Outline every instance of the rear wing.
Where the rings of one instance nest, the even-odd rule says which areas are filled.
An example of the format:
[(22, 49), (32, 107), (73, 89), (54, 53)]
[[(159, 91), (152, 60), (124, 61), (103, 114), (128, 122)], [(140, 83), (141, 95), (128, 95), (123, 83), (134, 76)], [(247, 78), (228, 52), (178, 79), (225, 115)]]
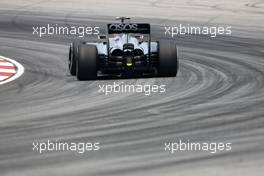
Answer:
[(108, 32), (108, 34), (112, 34), (127, 33), (133, 33), (146, 34), (150, 34), (150, 24), (142, 23), (110, 23), (112, 24), (107, 24)]

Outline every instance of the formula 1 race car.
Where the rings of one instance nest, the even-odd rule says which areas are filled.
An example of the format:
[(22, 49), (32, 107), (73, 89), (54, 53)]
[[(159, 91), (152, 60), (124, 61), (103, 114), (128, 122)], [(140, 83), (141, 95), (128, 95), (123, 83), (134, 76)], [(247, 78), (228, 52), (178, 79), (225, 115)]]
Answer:
[(117, 75), (134, 74), (138, 73), (142, 75), (147, 74), (155, 74), (162, 77), (174, 77), (177, 75), (178, 67), (178, 59), (177, 48), (175, 42), (167, 40), (157, 41), (151, 41), (150, 24), (140, 23), (128, 23), (124, 21), (131, 18), (123, 17), (116, 17), (121, 23), (112, 23), (107, 25), (108, 34), (104, 36), (100, 36), (97, 42), (81, 42), (77, 40), (71, 43), (69, 51), (69, 68), (71, 75), (76, 76), (78, 80), (92, 80), (97, 79), (98, 73), (110, 75)]

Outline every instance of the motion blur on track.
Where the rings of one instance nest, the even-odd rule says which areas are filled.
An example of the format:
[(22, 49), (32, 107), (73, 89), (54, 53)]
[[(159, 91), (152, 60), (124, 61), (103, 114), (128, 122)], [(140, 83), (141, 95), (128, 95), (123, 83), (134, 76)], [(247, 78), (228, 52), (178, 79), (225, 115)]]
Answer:
[[(168, 1), (144, 0), (124, 1), (82, 0), (74, 1), (0, 0), (0, 55), (17, 60), (26, 68), (22, 77), (8, 84), (0, 85), (0, 176), (45, 176), (49, 175), (56, 176), (119, 176), (187, 176), (216, 176), (231, 176), (235, 175), (252, 176), (263, 176), (264, 167), (264, 107), (264, 68), (263, 3), (259, 1), (226, 0), (220, 1), (182, 0)], [(101, 30), (115, 17), (120, 15), (129, 16), (139, 23), (151, 23), (153, 40), (172, 39), (164, 36), (164, 26), (174, 26), (180, 23), (187, 25), (232, 26), (232, 35), (214, 37), (199, 35), (188, 35), (174, 38), (179, 51), (180, 65), (177, 77), (169, 77), (134, 79), (102, 79), (94, 81), (78, 81), (69, 74), (67, 63), (69, 44), (76, 36), (57, 35), (40, 37), (33, 34), (32, 27), (50, 24), (66, 26), (99, 26)], [(188, 142), (217, 142), (232, 143), (232, 150), (214, 153), (197, 151), (177, 151), (172, 154), (164, 149), (164, 143), (181, 141)], [(100, 85), (112, 84), (113, 82), (136, 85), (166, 85), (166, 93), (154, 93), (149, 96), (138, 93), (105, 95), (98, 92)], [(41, 154), (33, 149), (33, 145), (47, 140), (81, 144), (85, 143), (100, 143), (100, 150), (86, 152), (82, 154), (71, 151), (46, 151)], [(93, 36), (79, 39), (90, 40)]]

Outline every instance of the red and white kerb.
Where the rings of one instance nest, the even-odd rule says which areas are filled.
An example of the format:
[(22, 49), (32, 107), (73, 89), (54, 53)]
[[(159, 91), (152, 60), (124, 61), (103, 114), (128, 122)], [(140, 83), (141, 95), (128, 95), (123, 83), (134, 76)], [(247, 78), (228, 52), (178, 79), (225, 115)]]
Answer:
[(0, 57), (0, 85), (5, 83), (10, 82), (16, 79), (21, 76), (24, 72), (24, 67), (20, 64), (14, 60), (12, 59), (1, 56)]
[(17, 71), (17, 67), (12, 63), (0, 57), (0, 81), (2, 81), (6, 80), (15, 75)]

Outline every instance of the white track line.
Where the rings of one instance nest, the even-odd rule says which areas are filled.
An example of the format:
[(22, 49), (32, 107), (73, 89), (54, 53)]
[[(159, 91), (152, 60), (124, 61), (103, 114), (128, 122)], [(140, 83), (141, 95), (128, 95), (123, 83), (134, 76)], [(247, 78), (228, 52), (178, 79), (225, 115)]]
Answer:
[(0, 76), (0, 81), (7, 79), (9, 76)]
[[(0, 82), (0, 85), (2, 85), (15, 80), (16, 79), (18, 79), (22, 74), (23, 76), (23, 74), (25, 70), (23, 66), (21, 64), (14, 60), (9, 58), (3, 57), (5, 56), (0, 56), (1, 61), (2, 60), (5, 60), (10, 62), (16, 66), (17, 67), (17, 71), (15, 75), (14, 75), (8, 79), (4, 81)], [(5, 65), (8, 66), (10, 65)]]

